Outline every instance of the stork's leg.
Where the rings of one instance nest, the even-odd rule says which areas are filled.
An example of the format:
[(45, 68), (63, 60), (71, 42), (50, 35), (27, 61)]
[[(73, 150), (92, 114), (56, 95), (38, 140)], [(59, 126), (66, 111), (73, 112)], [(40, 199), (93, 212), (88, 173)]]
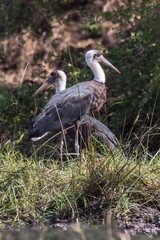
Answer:
[(79, 156), (79, 141), (78, 137), (79, 133), (79, 121), (76, 121), (75, 124), (75, 151), (78, 156)]
[(64, 142), (63, 138), (63, 136), (64, 138), (63, 133), (61, 133), (60, 138), (60, 154), (61, 166), (63, 166), (63, 153), (62, 155), (63, 151)]
[(92, 134), (91, 125), (88, 121), (87, 126), (87, 134), (86, 138), (87, 142), (87, 147), (88, 151), (91, 151), (92, 140), (92, 136), (91, 138)]

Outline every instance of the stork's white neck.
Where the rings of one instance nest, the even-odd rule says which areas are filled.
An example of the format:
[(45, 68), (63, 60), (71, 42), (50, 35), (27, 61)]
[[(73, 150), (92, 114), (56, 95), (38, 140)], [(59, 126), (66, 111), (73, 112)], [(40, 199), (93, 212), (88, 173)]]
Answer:
[(105, 79), (105, 74), (100, 64), (95, 60), (91, 61), (93, 62), (90, 62), (89, 66), (93, 72), (94, 76), (94, 79), (93, 80), (103, 83), (105, 83), (106, 77)]
[(58, 79), (58, 80), (55, 86), (55, 90), (56, 94), (64, 90), (65, 90), (66, 86), (66, 79)]

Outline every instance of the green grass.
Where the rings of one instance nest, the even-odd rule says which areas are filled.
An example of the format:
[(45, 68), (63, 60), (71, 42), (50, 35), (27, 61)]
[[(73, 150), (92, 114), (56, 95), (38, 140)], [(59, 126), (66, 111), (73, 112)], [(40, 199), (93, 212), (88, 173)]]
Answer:
[(156, 205), (156, 199), (160, 199), (160, 184), (159, 179), (160, 169), (159, 154), (153, 158), (149, 159), (145, 159), (141, 154), (134, 153), (129, 157), (125, 159), (118, 153), (111, 154), (107, 149), (104, 149), (103, 155), (97, 154), (93, 148), (91, 153), (83, 152), (81, 159), (69, 157), (64, 163), (63, 170), (59, 160), (52, 157), (46, 160), (44, 156), (37, 156), (37, 153), (31, 157), (25, 157), (9, 142), (2, 146), (0, 157), (0, 197), (1, 227), (7, 224), (12, 225), (16, 224), (25, 225), (42, 222), (47, 223), (51, 222), (53, 216), (58, 219), (76, 220), (89, 219), (91, 215), (96, 216), (95, 209), (100, 212), (99, 216), (102, 222), (103, 211), (112, 210), (113, 216), (124, 215), (134, 208), (135, 204), (146, 205)]

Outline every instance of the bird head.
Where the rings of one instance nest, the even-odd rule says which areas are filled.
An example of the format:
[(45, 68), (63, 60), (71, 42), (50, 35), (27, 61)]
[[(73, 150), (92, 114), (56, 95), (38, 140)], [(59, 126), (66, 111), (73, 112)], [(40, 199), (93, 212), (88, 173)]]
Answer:
[(109, 62), (102, 54), (102, 53), (96, 50), (90, 50), (86, 52), (85, 57), (86, 62), (88, 66), (91, 66), (94, 61), (96, 61), (105, 65), (109, 67), (115, 71), (116, 72), (120, 74), (120, 71)]
[(56, 93), (57, 93), (65, 89), (66, 85), (66, 76), (64, 72), (60, 70), (58, 70), (51, 72), (51, 73), (48, 79), (42, 84), (40, 88), (38, 88), (36, 92), (32, 95), (34, 96), (38, 95), (40, 93), (50, 86), (50, 85), (54, 85), (56, 89)]

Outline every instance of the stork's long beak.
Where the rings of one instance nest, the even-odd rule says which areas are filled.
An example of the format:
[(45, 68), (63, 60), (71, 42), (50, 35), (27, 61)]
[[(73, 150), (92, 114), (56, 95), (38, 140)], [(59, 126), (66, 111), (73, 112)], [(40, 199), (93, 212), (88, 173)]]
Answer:
[(115, 67), (106, 59), (101, 55), (102, 56), (98, 57), (98, 60), (102, 63), (106, 65), (112, 69), (116, 72), (120, 74), (122, 73)]
[(42, 84), (36, 91), (33, 95), (33, 97), (37, 95), (43, 91), (47, 88), (52, 84), (54, 80), (52, 76), (50, 76), (47, 81)]

